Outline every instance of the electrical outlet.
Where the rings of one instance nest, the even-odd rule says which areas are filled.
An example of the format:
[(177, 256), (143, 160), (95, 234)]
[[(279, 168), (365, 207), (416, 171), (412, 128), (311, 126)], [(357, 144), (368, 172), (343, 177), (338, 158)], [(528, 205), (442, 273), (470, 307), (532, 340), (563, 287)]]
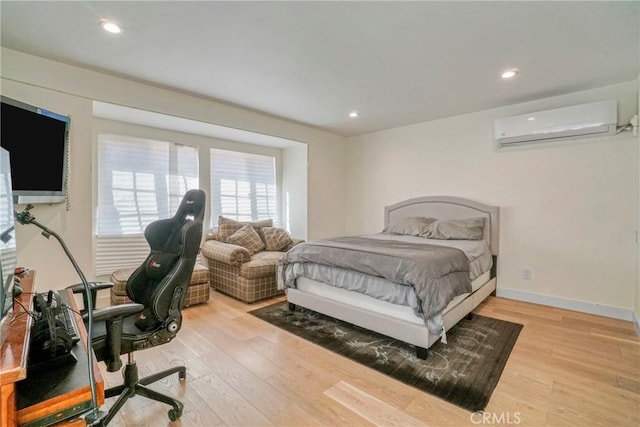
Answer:
[(528, 268), (524, 268), (522, 271), (522, 278), (525, 280), (532, 280), (532, 269)]

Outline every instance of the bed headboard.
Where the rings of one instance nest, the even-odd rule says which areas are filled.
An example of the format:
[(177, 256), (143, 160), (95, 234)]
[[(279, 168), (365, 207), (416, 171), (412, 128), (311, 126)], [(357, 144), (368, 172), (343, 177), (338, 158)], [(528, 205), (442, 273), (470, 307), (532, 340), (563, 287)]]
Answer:
[(499, 251), (499, 208), (462, 198), (446, 196), (427, 196), (405, 200), (385, 207), (385, 228), (392, 221), (411, 216), (419, 216), (430, 217), (440, 219), (459, 219), (475, 217), (485, 217), (484, 238), (490, 246), (493, 255), (498, 255)]

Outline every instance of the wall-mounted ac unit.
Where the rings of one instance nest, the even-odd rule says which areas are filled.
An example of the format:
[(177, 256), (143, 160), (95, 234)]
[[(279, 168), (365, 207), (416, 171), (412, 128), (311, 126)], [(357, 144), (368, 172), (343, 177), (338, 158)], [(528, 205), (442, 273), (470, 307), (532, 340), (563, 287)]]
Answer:
[(520, 144), (561, 140), (579, 137), (614, 135), (616, 131), (617, 121), (617, 102), (613, 100), (607, 100), (520, 115), (497, 119), (494, 123), (494, 138), (502, 147)]

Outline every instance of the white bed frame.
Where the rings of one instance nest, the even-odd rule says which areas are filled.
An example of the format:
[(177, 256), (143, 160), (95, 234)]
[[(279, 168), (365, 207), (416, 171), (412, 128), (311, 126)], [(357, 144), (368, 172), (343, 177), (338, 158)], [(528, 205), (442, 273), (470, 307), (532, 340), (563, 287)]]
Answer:
[[(415, 346), (417, 356), (423, 359), (427, 357), (427, 349), (441, 337), (430, 333), (423, 320), (413, 314), (410, 308), (378, 300), (363, 294), (349, 291), (306, 278), (298, 278), (296, 288), (287, 288), (287, 298), (291, 311), (298, 305), (411, 344)], [(487, 273), (474, 281), (473, 292), (458, 297), (450, 303), (443, 315), (444, 327), (448, 330), (471, 312), (496, 289), (495, 267), (499, 248), (499, 208), (461, 198), (442, 196), (431, 196), (410, 199), (385, 207), (385, 227), (391, 222), (408, 216), (422, 216), (440, 219), (459, 219), (475, 217), (486, 217), (483, 238), (489, 244), (494, 260), (494, 266), (491, 273)]]

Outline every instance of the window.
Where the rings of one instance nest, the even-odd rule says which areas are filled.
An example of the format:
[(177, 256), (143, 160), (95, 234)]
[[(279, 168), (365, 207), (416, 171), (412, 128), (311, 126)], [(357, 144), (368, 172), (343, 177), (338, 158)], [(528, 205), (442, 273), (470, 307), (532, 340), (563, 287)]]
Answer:
[(109, 274), (117, 269), (138, 266), (148, 254), (148, 245), (143, 236), (144, 228), (152, 221), (173, 216), (183, 196), (188, 189), (198, 188), (198, 155), (197, 148), (169, 142), (151, 140), (118, 135), (102, 134), (98, 138), (98, 198), (97, 221), (96, 275)]
[(254, 221), (272, 218), (275, 224), (279, 224), (274, 157), (215, 149), (211, 149), (211, 201), (212, 225), (216, 227), (218, 216), (223, 216), (241, 221)]

